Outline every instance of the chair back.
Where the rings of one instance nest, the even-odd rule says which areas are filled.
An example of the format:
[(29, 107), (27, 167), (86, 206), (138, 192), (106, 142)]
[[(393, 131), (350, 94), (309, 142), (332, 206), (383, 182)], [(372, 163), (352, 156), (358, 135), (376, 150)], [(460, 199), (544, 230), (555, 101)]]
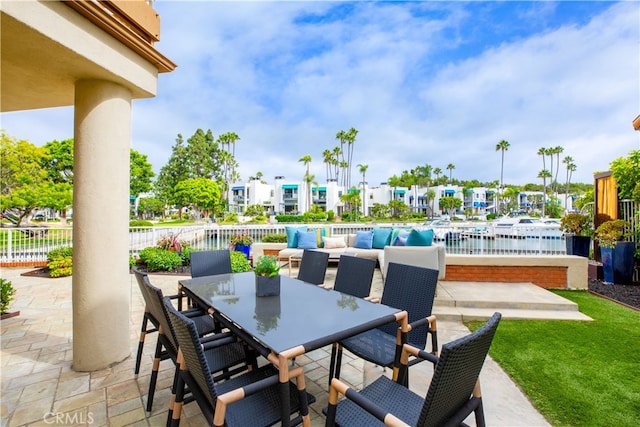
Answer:
[(201, 399), (204, 398), (210, 406), (206, 412), (212, 412), (217, 398), (212, 374), (209, 368), (199, 336), (196, 325), (193, 321), (175, 309), (168, 297), (163, 298), (164, 305), (168, 313), (171, 324), (175, 333), (178, 345), (184, 357), (184, 363), (189, 374), (189, 379), (194, 381), (195, 385), (186, 379), (185, 380), (190, 390), (201, 406), (202, 402)]
[(156, 320), (157, 324), (162, 330), (162, 334), (163, 344), (172, 358), (175, 358), (177, 351), (177, 344), (175, 338), (175, 334), (173, 330), (163, 303), (163, 293), (161, 289), (152, 285), (147, 274), (134, 269), (134, 274), (137, 280), (149, 314)]
[(219, 249), (221, 250), (198, 251), (190, 253), (191, 273), (192, 278), (212, 275), (233, 273), (232, 272), (230, 251), (227, 249)]
[[(475, 386), (501, 317), (500, 313), (496, 312), (480, 329), (460, 339), (444, 344), (438, 361), (435, 367), (434, 372), (418, 422), (418, 426), (443, 425), (447, 422), (452, 422), (452, 418), (459, 410), (462, 414), (460, 418), (465, 417), (470, 411), (466, 410), (460, 411), (464, 406), (468, 405)], [(481, 401), (476, 398), (476, 405), (480, 405)], [(456, 425), (461, 424), (461, 420)]]
[(158, 327), (158, 320), (151, 311), (152, 302), (151, 297), (146, 286), (145, 285), (145, 281), (148, 281), (148, 277), (147, 273), (145, 273), (135, 268), (132, 268), (135, 277), (137, 282), (142, 296), (145, 302), (145, 308), (148, 316), (154, 326)]
[[(385, 280), (381, 303), (395, 308), (408, 311), (408, 323), (431, 316), (438, 277), (438, 270), (390, 262)], [(428, 325), (413, 328), (408, 335), (408, 342), (418, 348), (422, 349), (426, 347)], [(395, 336), (397, 331), (397, 324), (387, 324), (378, 328), (391, 335)]]
[(363, 298), (369, 296), (372, 281), (376, 265), (376, 261), (372, 259), (348, 255), (342, 255), (337, 270), (333, 289), (356, 297)]
[(304, 250), (299, 269), (297, 278), (300, 280), (317, 285), (323, 284), (328, 263), (329, 253), (320, 251), (310, 250)]

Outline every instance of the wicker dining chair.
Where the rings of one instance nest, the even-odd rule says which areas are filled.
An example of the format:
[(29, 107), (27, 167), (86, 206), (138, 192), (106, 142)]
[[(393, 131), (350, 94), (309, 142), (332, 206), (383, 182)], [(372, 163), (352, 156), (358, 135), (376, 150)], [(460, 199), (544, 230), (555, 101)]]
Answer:
[[(414, 426), (460, 426), (470, 414), (474, 413), (476, 426), (485, 427), (485, 422), (479, 378), (481, 370), (501, 317), (497, 311), (481, 328), (466, 336), (443, 345), (441, 353), (439, 357), (406, 344), (403, 346), (402, 361), (406, 364), (407, 355), (411, 354), (435, 363), (434, 373), (424, 398), (398, 383), (383, 375), (360, 391), (353, 390), (338, 379), (333, 379), (331, 384), (328, 407), (324, 409), (327, 426), (368, 426), (398, 424)], [(338, 402), (338, 395), (343, 394), (346, 398)]]
[(325, 279), (326, 271), (328, 265), (329, 253), (315, 250), (305, 250), (303, 252), (299, 268), (297, 279), (301, 280), (305, 282), (317, 285), (323, 284)]
[(360, 298), (364, 298), (370, 295), (371, 286), (376, 265), (376, 261), (372, 259), (348, 255), (341, 255), (336, 273), (333, 289), (337, 291), (351, 295)]
[[(257, 365), (255, 357), (250, 349), (238, 341), (237, 337), (229, 332), (212, 334), (213, 326), (213, 318), (207, 314), (202, 314), (195, 310), (190, 310), (181, 314), (190, 317), (195, 324), (198, 335), (202, 337), (205, 347), (204, 354), (212, 372), (216, 374), (213, 378), (214, 381), (226, 379), (232, 375), (248, 369), (248, 367)], [(178, 368), (177, 359), (177, 342), (168, 315), (164, 301), (171, 305), (171, 298), (163, 296), (162, 290), (152, 285), (147, 275), (138, 271), (134, 271), (136, 278), (141, 284), (141, 290), (150, 316), (157, 321), (158, 336), (149, 386), (146, 410), (151, 413), (160, 364), (162, 360), (171, 359), (176, 367), (172, 389), (174, 395)]]
[[(151, 306), (146, 288), (144, 284), (144, 280), (148, 280), (147, 274), (134, 268), (132, 269), (142, 296), (145, 301), (145, 310), (142, 320), (141, 332), (137, 350), (134, 372), (135, 376), (139, 374), (145, 341), (148, 334), (158, 332), (158, 328), (160, 324), (157, 316), (160, 312), (156, 311), (155, 316), (151, 311)], [(213, 319), (202, 310), (197, 308), (194, 308), (184, 311), (185, 315), (193, 317), (197, 323), (199, 332), (202, 336), (214, 332), (215, 326)], [(182, 295), (173, 295), (169, 297), (175, 299), (181, 299)]]
[[(437, 340), (436, 319), (432, 312), (438, 275), (438, 270), (395, 263), (390, 263), (388, 269), (384, 285), (381, 303), (408, 312), (408, 319), (411, 329), (407, 337), (407, 343), (424, 350), (431, 335), (432, 353), (437, 354), (438, 345)], [(392, 368), (396, 360), (396, 342), (398, 326), (394, 322), (362, 333), (335, 344), (332, 349), (329, 382), (334, 375), (339, 379), (343, 348), (359, 357), (379, 366)], [(421, 358), (411, 358), (409, 365), (421, 362)], [(404, 384), (408, 387), (408, 375)]]
[(230, 250), (226, 249), (217, 249), (219, 250), (195, 251), (190, 253), (191, 273), (192, 278), (200, 277), (204, 276), (222, 274), (232, 273)]
[[(282, 418), (282, 397), (278, 371), (271, 363), (217, 383), (213, 381), (209, 365), (205, 360), (200, 339), (194, 322), (175, 309), (171, 303), (164, 301), (178, 341), (180, 370), (178, 375), (177, 390), (172, 416), (171, 425), (175, 426), (179, 424), (185, 388), (189, 390), (199, 406), (209, 425), (234, 427), (257, 426), (269, 426), (280, 422)], [(290, 371), (291, 377), (295, 379), (295, 384), (290, 380), (288, 394), (291, 415), (298, 413), (291, 421), (292, 426), (298, 424), (303, 418), (309, 421), (308, 404), (315, 401), (314, 397), (306, 393), (303, 368), (299, 367)]]

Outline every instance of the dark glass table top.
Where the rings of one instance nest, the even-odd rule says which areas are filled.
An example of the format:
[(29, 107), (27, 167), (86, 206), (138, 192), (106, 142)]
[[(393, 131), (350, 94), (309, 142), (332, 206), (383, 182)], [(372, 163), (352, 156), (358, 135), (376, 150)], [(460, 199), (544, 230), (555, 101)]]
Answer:
[(246, 272), (185, 279), (179, 281), (187, 293), (235, 324), (263, 345), (277, 353), (300, 346), (309, 351), (333, 343), (383, 324), (395, 321), (395, 316), (400, 310), (313, 285), (282, 275), (281, 280), (281, 291), (279, 296), (255, 297), (255, 276), (253, 272)]

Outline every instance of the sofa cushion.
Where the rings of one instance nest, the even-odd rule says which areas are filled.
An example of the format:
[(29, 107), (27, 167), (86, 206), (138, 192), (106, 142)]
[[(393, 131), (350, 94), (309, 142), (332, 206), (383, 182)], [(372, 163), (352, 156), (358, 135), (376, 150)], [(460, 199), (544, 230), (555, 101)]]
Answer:
[(355, 248), (364, 249), (372, 249), (373, 235), (372, 231), (356, 231), (356, 239), (354, 245)]
[(331, 234), (331, 229), (328, 227), (320, 227), (316, 228), (309, 228), (308, 231), (313, 231), (316, 235), (317, 247), (319, 248), (323, 247), (323, 237), (332, 235)]
[(316, 249), (318, 248), (317, 244), (316, 231), (305, 231), (297, 230), (297, 247), (300, 249)]
[(394, 246), (396, 245), (396, 241), (398, 237), (401, 232), (407, 232), (411, 230), (407, 228), (393, 228), (392, 231), (390, 238), (390, 242), (389, 245)]
[(382, 249), (386, 246), (390, 244), (391, 235), (393, 230), (390, 228), (375, 228), (372, 230), (373, 234), (373, 240), (372, 247), (378, 249)]
[(390, 262), (402, 264), (412, 265), (434, 269), (439, 271), (438, 277), (441, 281), (445, 276), (446, 270), (446, 254), (444, 246), (433, 245), (431, 246), (403, 246), (405, 247), (389, 246), (385, 247), (381, 265), (381, 272), (383, 277), (385, 277), (388, 266)]
[(434, 235), (434, 231), (432, 229), (424, 230), (415, 230), (415, 229), (410, 232), (408, 237), (406, 241), (406, 246), (431, 246), (433, 242)]
[(398, 233), (398, 234), (393, 244), (393, 246), (406, 246), (406, 243), (410, 233), (410, 231), (402, 230)]
[(285, 226), (285, 231), (287, 238), (287, 248), (297, 248), (298, 244), (298, 239), (297, 232), (300, 231), (306, 231), (308, 227), (295, 227), (287, 226), (286, 228)]
[(323, 248), (328, 249), (346, 248), (346, 243), (344, 237), (342, 236), (329, 237), (325, 236), (326, 237), (322, 237), (323, 243)]

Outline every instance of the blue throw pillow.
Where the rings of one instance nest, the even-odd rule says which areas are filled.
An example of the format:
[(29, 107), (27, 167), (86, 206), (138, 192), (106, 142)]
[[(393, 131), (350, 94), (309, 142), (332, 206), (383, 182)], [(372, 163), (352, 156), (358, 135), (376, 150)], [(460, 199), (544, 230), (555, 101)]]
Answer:
[(297, 244), (298, 244), (297, 248), (302, 249), (317, 249), (317, 245), (316, 232), (314, 231), (297, 231)]
[(423, 230), (419, 231), (417, 230), (413, 230), (410, 232), (406, 242), (406, 246), (431, 246), (433, 241), (434, 232), (431, 228), (427, 230)]
[(410, 233), (409, 231), (404, 231), (404, 230), (399, 232), (397, 237), (394, 242), (393, 246), (406, 246), (406, 243)]
[(390, 244), (390, 241), (392, 232), (392, 228), (375, 228), (372, 230), (373, 234), (373, 240), (372, 247), (378, 249), (382, 249), (386, 246)]
[(298, 247), (298, 243), (297, 232), (300, 231), (306, 231), (308, 227), (285, 227), (285, 230), (287, 238), (287, 248), (296, 248)]
[(357, 231), (354, 246), (355, 248), (368, 249), (372, 249), (373, 239), (373, 231)]
[(407, 236), (408, 235), (408, 231), (410, 231), (410, 229), (400, 228), (392, 228), (392, 233), (390, 237), (390, 245), (393, 246), (398, 246), (397, 241), (397, 239), (400, 234), (400, 233), (407, 232)]

